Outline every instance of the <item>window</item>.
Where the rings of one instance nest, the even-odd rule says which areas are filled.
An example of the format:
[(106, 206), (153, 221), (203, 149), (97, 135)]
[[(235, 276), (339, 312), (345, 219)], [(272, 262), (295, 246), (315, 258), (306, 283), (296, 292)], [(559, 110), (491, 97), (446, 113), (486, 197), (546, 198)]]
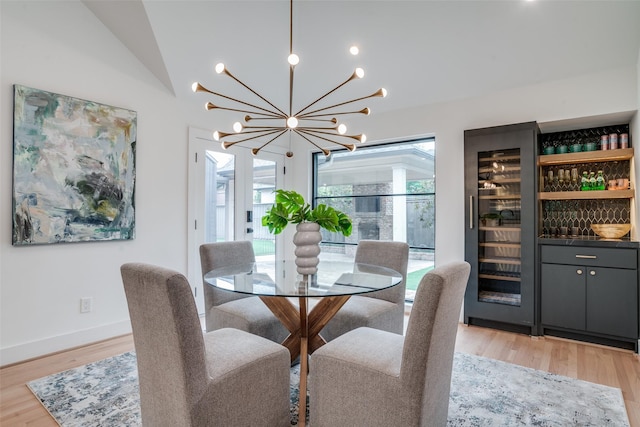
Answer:
[(353, 258), (358, 241), (363, 239), (403, 241), (409, 243), (410, 251), (407, 281), (407, 300), (412, 300), (419, 281), (426, 272), (433, 268), (435, 244), (435, 138), (424, 138), (361, 148), (353, 152), (336, 151), (327, 159), (321, 152), (313, 155), (313, 205), (322, 203), (337, 208), (350, 216), (353, 222), (353, 234), (346, 238), (340, 234), (323, 231), (323, 256)]

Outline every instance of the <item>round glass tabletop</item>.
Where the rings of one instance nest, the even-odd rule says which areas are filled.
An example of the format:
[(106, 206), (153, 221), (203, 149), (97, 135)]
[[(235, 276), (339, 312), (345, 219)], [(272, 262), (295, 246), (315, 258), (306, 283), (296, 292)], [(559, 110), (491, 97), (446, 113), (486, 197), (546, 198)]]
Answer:
[(317, 297), (362, 294), (392, 287), (398, 284), (403, 280), (401, 274), (395, 270), (373, 265), (340, 261), (321, 261), (318, 267), (318, 272), (313, 275), (301, 275), (297, 273), (295, 261), (291, 259), (282, 261), (265, 261), (225, 266), (206, 273), (204, 277), (205, 282), (218, 288), (240, 293), (262, 296), (307, 297)]

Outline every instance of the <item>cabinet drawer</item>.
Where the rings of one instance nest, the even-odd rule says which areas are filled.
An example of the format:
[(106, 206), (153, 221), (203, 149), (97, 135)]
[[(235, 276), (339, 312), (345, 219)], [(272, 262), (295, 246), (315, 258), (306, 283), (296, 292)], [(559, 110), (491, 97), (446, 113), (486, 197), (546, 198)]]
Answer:
[(635, 249), (606, 248), (602, 248), (571, 246), (549, 246), (543, 245), (541, 248), (541, 263), (581, 265), (599, 267), (607, 267), (633, 269), (637, 269), (637, 253)]

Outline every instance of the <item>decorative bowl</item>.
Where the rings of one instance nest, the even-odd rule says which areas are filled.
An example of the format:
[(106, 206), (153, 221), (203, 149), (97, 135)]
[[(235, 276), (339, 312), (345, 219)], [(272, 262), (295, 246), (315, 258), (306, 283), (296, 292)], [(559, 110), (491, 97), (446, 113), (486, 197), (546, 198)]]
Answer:
[(599, 236), (608, 239), (619, 239), (625, 235), (629, 232), (631, 228), (631, 224), (591, 224), (591, 229)]
[(556, 153), (562, 154), (567, 153), (568, 149), (569, 148), (565, 145), (558, 145), (560, 146), (556, 147)]
[(574, 152), (573, 153), (577, 152), (581, 152), (583, 148), (582, 144), (572, 144), (569, 148), (570, 152)]
[(589, 142), (589, 143), (584, 144), (584, 151), (595, 151), (597, 148), (597, 144), (593, 142)]
[(545, 155), (555, 154), (555, 147), (553, 146), (547, 146), (546, 148), (545, 146), (543, 151)]

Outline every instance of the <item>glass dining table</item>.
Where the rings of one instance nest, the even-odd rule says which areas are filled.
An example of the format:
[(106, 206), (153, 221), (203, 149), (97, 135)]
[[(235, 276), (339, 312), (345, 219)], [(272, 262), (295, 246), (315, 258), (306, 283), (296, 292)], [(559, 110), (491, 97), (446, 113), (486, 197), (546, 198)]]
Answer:
[[(379, 266), (342, 261), (322, 260), (319, 265), (317, 273), (312, 275), (301, 275), (297, 273), (294, 258), (280, 261), (266, 261), (225, 266), (208, 272), (204, 276), (205, 282), (212, 286), (233, 292), (258, 296), (288, 330), (289, 334), (282, 343), (289, 350), (292, 362), (300, 356), (300, 396), (306, 396), (308, 367), (308, 355), (326, 343), (320, 332), (352, 295), (360, 295), (396, 286), (403, 280), (399, 272)], [(305, 426), (305, 417), (302, 413), (299, 417), (299, 426)], [(303, 405), (307, 399), (298, 399)]]

